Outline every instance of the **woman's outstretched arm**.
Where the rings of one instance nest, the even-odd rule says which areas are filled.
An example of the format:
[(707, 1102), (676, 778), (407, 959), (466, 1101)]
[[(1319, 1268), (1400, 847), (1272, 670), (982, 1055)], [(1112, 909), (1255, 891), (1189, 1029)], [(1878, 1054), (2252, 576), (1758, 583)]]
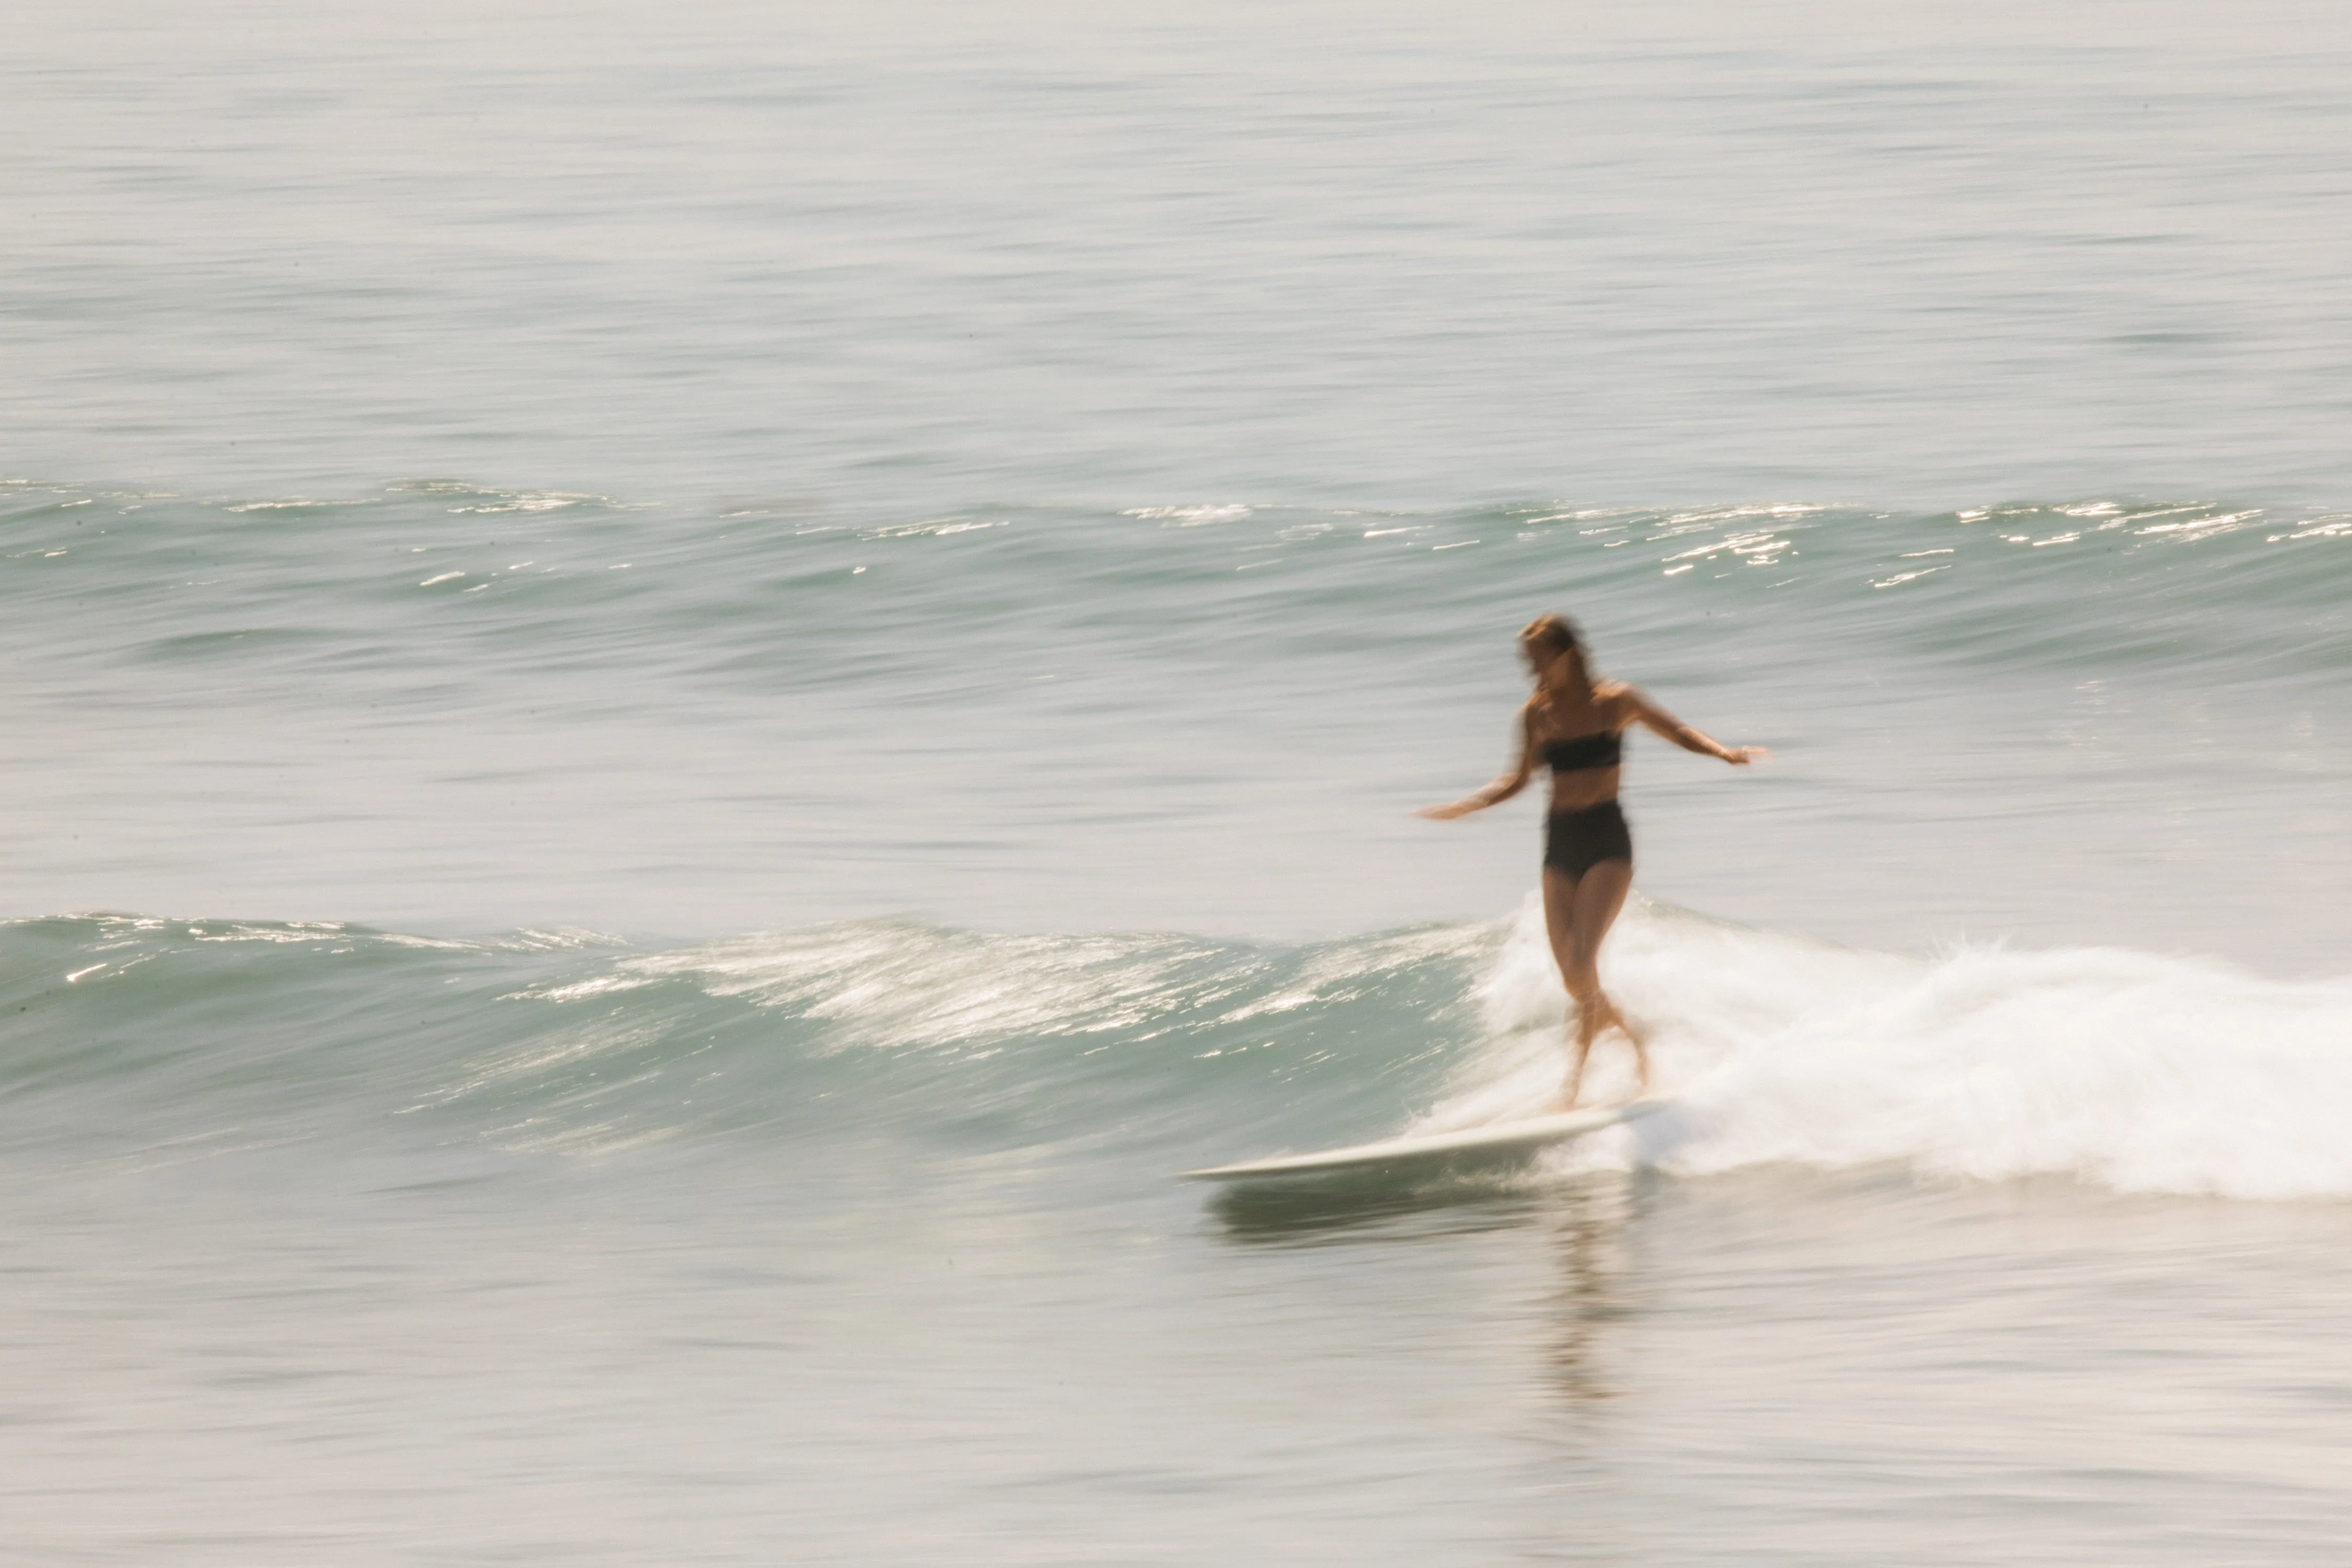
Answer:
[(1688, 751), (1717, 758), (1733, 765), (1743, 765), (1769, 757), (1769, 747), (1727, 747), (1658, 707), (1639, 690), (1627, 686), (1622, 692), (1638, 721), (1658, 735)]
[(1536, 749), (1533, 733), (1532, 709), (1523, 708), (1520, 713), (1517, 757), (1514, 767), (1467, 797), (1454, 802), (1420, 808), (1415, 815), (1437, 820), (1451, 820), (1497, 804), (1519, 793), (1530, 780), (1534, 770)]

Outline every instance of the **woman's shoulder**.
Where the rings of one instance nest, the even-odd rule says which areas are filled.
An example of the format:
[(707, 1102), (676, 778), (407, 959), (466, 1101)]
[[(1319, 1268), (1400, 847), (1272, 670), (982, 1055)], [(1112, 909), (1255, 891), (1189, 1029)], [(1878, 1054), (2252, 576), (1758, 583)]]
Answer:
[(1634, 721), (1638, 715), (1641, 695), (1636, 688), (1624, 680), (1604, 679), (1596, 683), (1593, 689), (1593, 698), (1596, 707), (1601, 708), (1615, 727), (1622, 728)]

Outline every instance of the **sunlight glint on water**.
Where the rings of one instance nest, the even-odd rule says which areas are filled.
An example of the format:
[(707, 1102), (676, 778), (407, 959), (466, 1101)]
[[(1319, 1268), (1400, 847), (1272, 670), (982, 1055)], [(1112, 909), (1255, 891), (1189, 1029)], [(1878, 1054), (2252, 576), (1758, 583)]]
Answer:
[[(80, 1563), (665, 1563), (2330, 1564), (2343, 1558), (2352, 969), (2352, 315), (2346, 16), (2331, 6), (1249, 6), (448, 5), (192, 13), (37, 0), (0, 49), (0, 720), (1, 1557)], [(1501, 763), (1520, 684), (1509, 635), (1539, 609), (1577, 615), (1608, 670), (1774, 764), (1740, 774), (1638, 739), (1626, 774), (1641, 891), (1604, 960), (1675, 1108), (1510, 1173), (1214, 1196), (1166, 1178), (1201, 1163), (1522, 1115), (1556, 1091), (1562, 1001), (1533, 915), (1534, 810), (1417, 821)]]

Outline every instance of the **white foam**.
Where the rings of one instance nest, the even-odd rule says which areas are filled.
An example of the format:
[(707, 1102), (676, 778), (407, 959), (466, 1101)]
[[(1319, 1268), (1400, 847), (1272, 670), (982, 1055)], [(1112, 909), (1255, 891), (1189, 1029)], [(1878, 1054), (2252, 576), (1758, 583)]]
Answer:
[[(1700, 1174), (1776, 1162), (1838, 1168), (1892, 1162), (1931, 1173), (1994, 1179), (2058, 1172), (2125, 1191), (2276, 1199), (2352, 1196), (2352, 980), (2282, 983), (2216, 963), (2107, 949), (1963, 951), (1931, 960), (1859, 952), (1727, 925), (1636, 899), (1603, 952), (1604, 981), (1623, 1009), (1652, 1031), (1657, 1085), (1680, 1109), (1572, 1157)], [(1565, 1003), (1544, 942), (1539, 907), (1529, 900), (1484, 988), (1492, 1044), (1428, 1125), (1463, 1125), (1534, 1111), (1557, 1091)], [(1630, 1081), (1626, 1052), (1613, 1041), (1597, 1052), (1589, 1093), (1622, 1092)]]

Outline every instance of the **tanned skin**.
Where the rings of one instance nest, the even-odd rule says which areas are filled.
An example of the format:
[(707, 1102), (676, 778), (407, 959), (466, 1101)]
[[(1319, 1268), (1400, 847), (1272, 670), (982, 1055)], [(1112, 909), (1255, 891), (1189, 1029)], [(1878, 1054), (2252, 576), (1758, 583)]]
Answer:
[[(1509, 799), (1525, 789), (1541, 763), (1546, 742), (1622, 731), (1636, 723), (1691, 752), (1742, 767), (1769, 757), (1768, 748), (1726, 746), (1661, 709), (1638, 689), (1621, 681), (1592, 679), (1579, 645), (1536, 637), (1533, 626), (1521, 644), (1537, 688), (1518, 715), (1518, 755), (1511, 769), (1462, 800), (1423, 808), (1417, 815), (1438, 820), (1455, 819)], [(1598, 952), (1630, 891), (1632, 867), (1625, 859), (1608, 859), (1593, 865), (1580, 877), (1549, 866), (1543, 869), (1542, 886), (1549, 937), (1565, 986), (1576, 1007), (1567, 1077), (1555, 1110), (1575, 1108), (1587, 1059), (1596, 1037), (1612, 1026), (1622, 1033), (1634, 1051), (1641, 1093), (1650, 1087), (1650, 1065), (1643, 1037), (1622, 1014), (1600, 984)], [(1549, 810), (1571, 813), (1618, 799), (1621, 768), (1613, 766), (1553, 773)]]

